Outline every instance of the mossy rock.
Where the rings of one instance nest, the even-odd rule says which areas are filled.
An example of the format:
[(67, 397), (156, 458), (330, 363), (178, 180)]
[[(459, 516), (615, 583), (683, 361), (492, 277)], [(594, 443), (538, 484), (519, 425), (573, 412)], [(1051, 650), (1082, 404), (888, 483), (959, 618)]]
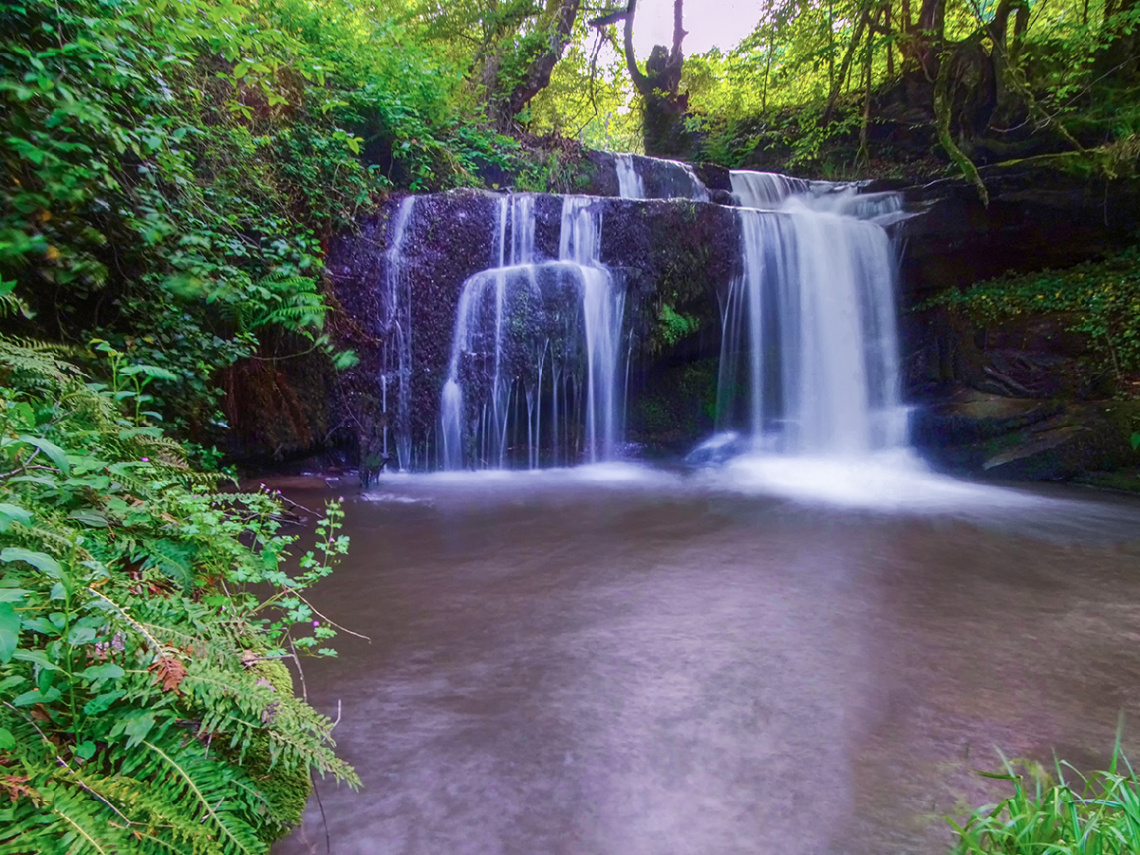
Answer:
[[(281, 838), (300, 822), (313, 787), (307, 769), (301, 767), (289, 768), (273, 762), (268, 734), (260, 734), (252, 740), (241, 764), (268, 803), (266, 822), (258, 828), (259, 837), (268, 844)], [(276, 660), (264, 660), (257, 663), (253, 670), (282, 696), (292, 696), (294, 692), (292, 676), (284, 664)]]

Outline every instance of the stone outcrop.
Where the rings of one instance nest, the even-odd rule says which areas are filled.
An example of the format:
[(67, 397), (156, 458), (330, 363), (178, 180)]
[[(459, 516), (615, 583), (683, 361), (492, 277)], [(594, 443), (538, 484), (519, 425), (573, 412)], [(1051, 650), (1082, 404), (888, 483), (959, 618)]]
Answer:
[[(1132, 411), (1112, 400), (1112, 379), (1088, 369), (1086, 338), (1070, 331), (1071, 318), (1039, 316), (982, 328), (941, 309), (921, 309), (924, 300), (948, 288), (962, 288), (1004, 272), (1068, 266), (1128, 242), (1140, 217), (1140, 182), (1103, 182), (1040, 169), (1004, 170), (986, 174), (992, 202), (984, 208), (970, 184), (949, 180), (911, 187), (869, 181), (863, 191), (900, 190), (911, 215), (890, 227), (900, 247), (900, 316), (905, 398), (914, 405), (914, 442), (935, 465), (949, 471), (1006, 479), (1069, 478), (1135, 461), (1128, 439), (1133, 428)], [(670, 454), (682, 451), (711, 428), (720, 340), (720, 309), (728, 285), (739, 270), (739, 234), (727, 169), (697, 165), (693, 171), (709, 189), (710, 202), (619, 199), (615, 157), (605, 152), (589, 152), (582, 192), (597, 196), (604, 213), (601, 258), (627, 290), (627, 325), (637, 346), (631, 380), (628, 433), (633, 440)], [(412, 297), (411, 336), (414, 359), (411, 413), (417, 454), (432, 455), (440, 392), (446, 375), (459, 295), (467, 277), (493, 266), (495, 212), (502, 195), (474, 190), (419, 196), (402, 258)], [(338, 340), (362, 357), (359, 365), (336, 380), (328, 423), (359, 444), (360, 458), (376, 457), (383, 420), (378, 394), (382, 340), (375, 326), (388, 268), (389, 231), (400, 200), (395, 198), (362, 223), (358, 235), (341, 235), (329, 246), (328, 271), (335, 299), (345, 310), (336, 322)], [(535, 198), (535, 252), (539, 258), (557, 258), (563, 197), (539, 194)], [(697, 332), (666, 342), (658, 330), (663, 305), (695, 321)], [(641, 169), (647, 195), (657, 194), (677, 175), (650, 162)]]
[[(683, 200), (633, 201), (610, 197), (595, 200), (602, 209), (601, 260), (622, 283), (626, 294), (626, 323), (639, 350), (634, 354), (637, 367), (648, 369), (661, 360), (714, 357), (720, 345), (718, 294), (724, 294), (739, 265), (739, 226), (733, 209), (716, 204)], [(465, 280), (495, 265), (495, 212), (501, 196), (481, 191), (456, 191), (417, 197), (400, 260), (411, 298), (411, 346), (414, 353), (411, 404), (413, 445), (432, 462), (441, 390), (447, 374), (457, 307)], [(382, 285), (388, 273), (390, 229), (400, 200), (394, 199), (361, 225), (359, 235), (339, 237), (330, 248), (327, 268), (335, 298), (351, 320), (338, 332), (341, 345), (355, 349), (361, 362), (340, 379), (336, 421), (358, 441), (361, 459), (377, 459), (383, 425), (377, 379), (381, 373), (382, 341), (374, 321), (381, 316)], [(563, 197), (540, 194), (535, 197), (535, 258), (558, 258)], [(662, 354), (655, 331), (662, 302), (694, 319), (699, 328), (678, 353)], [(653, 382), (656, 372), (637, 370), (634, 383)]]
[(1022, 272), (1070, 266), (1133, 242), (1140, 211), (1140, 181), (1109, 181), (1065, 174), (1051, 169), (1005, 169), (984, 171), (991, 198), (990, 206), (983, 206), (974, 189), (964, 182), (947, 180), (901, 189), (914, 216), (894, 226), (901, 250), (900, 295), (905, 397), (915, 404), (914, 439), (921, 451), (940, 468), (984, 477), (1041, 480), (1074, 478), (1092, 470), (1113, 469), (1136, 462), (1128, 439), (1135, 428), (1124, 405), (1112, 400), (1116, 379), (1091, 365), (1087, 337), (1071, 330), (1073, 318), (1059, 315), (1030, 315), (999, 324), (980, 324), (938, 308), (922, 308), (928, 298), (948, 289), (961, 289), (1009, 271)]
[(1135, 227), (1140, 218), (1140, 179), (1114, 180), (1069, 174), (1053, 169), (996, 167), (981, 170), (990, 194), (990, 204), (984, 207), (974, 187), (960, 179), (946, 179), (919, 186), (904, 187), (895, 182), (870, 182), (863, 187), (868, 191), (891, 189), (902, 191), (909, 209), (919, 214), (899, 224), (895, 233), (903, 243), (901, 274), (905, 292), (911, 300), (948, 288), (961, 288), (1012, 270), (1022, 271), (1071, 266), (1135, 239)]

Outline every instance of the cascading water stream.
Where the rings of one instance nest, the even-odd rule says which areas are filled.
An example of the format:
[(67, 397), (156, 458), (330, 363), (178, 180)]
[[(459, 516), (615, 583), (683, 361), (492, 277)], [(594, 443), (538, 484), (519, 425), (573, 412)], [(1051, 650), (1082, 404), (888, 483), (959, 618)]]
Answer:
[(709, 201), (708, 190), (690, 165), (682, 162), (625, 153), (614, 155), (620, 197), (624, 199), (663, 199), (680, 198), (701, 201)]
[(617, 381), (624, 294), (609, 270), (600, 262), (601, 212), (593, 197), (566, 196), (563, 202), (558, 260), (538, 261), (535, 257), (535, 197), (518, 195), (500, 199), (495, 220), (495, 267), (468, 278), (462, 287), (448, 372), (441, 397), (442, 466), (447, 469), (502, 467), (512, 464), (536, 468), (545, 449), (552, 464), (608, 459), (617, 449), (620, 405)]
[(760, 210), (777, 210), (784, 201), (793, 195), (811, 192), (812, 182), (782, 174), (741, 170), (732, 170), (730, 175), (733, 192), (739, 203), (743, 206)]
[(618, 182), (620, 199), (642, 199), (647, 198), (643, 179), (637, 170), (633, 154), (615, 154), (615, 166)]
[(884, 228), (875, 219), (896, 214), (901, 208), (892, 194), (876, 194), (865, 202), (854, 192), (766, 173), (732, 172), (733, 190), (741, 204), (741, 273), (733, 283), (723, 307), (724, 328), (718, 394), (719, 429), (745, 429), (752, 450), (787, 454), (855, 456), (905, 446), (907, 415), (899, 399), (898, 356), (894, 301), (895, 263), (893, 249)]
[[(536, 250), (538, 196), (512, 193), (496, 198), (490, 224), (488, 268), (464, 281), (455, 311), (454, 335), (439, 400), (437, 437), (413, 440), (411, 402), (413, 398), (412, 285), (417, 268), (408, 260), (409, 236), (419, 221), (415, 198), (403, 199), (389, 223), (379, 327), (382, 342), (379, 394), (382, 454), (406, 470), (434, 459), (444, 469), (558, 466), (613, 458), (624, 437), (626, 404), (639, 385), (630, 378), (637, 355), (636, 322), (624, 323), (624, 279), (601, 262), (604, 198), (563, 196), (557, 257)], [(899, 399), (894, 297), (895, 257), (883, 225), (905, 215), (897, 194), (859, 192), (855, 186), (808, 181), (770, 173), (736, 171), (731, 174), (739, 232), (739, 273), (722, 297), (723, 334), (718, 389), (718, 429), (743, 432), (747, 448), (771, 454), (855, 457), (906, 445), (906, 416)], [(618, 154), (614, 161), (621, 195), (628, 199), (664, 198), (709, 199), (708, 191), (687, 164)]]
[(404, 244), (415, 206), (415, 197), (409, 196), (402, 200), (390, 227), (390, 236), (385, 257), (385, 297), (378, 330), (384, 343), (381, 374), (382, 454), (387, 459), (394, 450), (398, 469), (409, 469), (412, 464), (411, 416), (410, 407), (412, 367), (412, 303), (407, 273), (404, 262)]

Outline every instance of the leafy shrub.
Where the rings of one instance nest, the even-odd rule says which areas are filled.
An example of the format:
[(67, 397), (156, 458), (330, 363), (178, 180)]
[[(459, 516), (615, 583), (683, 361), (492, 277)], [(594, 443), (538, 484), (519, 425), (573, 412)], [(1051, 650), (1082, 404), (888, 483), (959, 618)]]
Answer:
[(700, 324), (697, 318), (678, 312), (668, 303), (663, 302), (658, 313), (658, 322), (656, 332), (656, 338), (666, 347), (674, 347), (677, 343), (698, 331)]
[(304, 600), (305, 589), (328, 574), (348, 541), (338, 533), (342, 512), (334, 502), (317, 526), (317, 545), (291, 573), (287, 564), (292, 537), (280, 535), (280, 504), (270, 495), (219, 492), (218, 477), (190, 469), (181, 446), (165, 436), (142, 407), (151, 367), (125, 365), (113, 348), (102, 346), (112, 361), (110, 384), (92, 383), (56, 352), (0, 340), (0, 691), (0, 851), (60, 853), (157, 852), (260, 853), (299, 817), (311, 771), (357, 785), (356, 774), (333, 753), (329, 721), (293, 695), (280, 659), (303, 651), (332, 655), (321, 643), (336, 633)]
[(1140, 372), (1140, 248), (1133, 248), (1100, 261), (1084, 263), (1064, 270), (1048, 270), (1027, 274), (1009, 275), (980, 283), (964, 291), (948, 291), (924, 303), (920, 308), (944, 306), (981, 324), (1005, 322), (1022, 316), (1055, 313), (1070, 315), (1070, 330), (1088, 335), (1093, 352), (1101, 367), (1120, 375)]
[(460, 76), (450, 58), (422, 47), (393, 10), (310, 0), (159, 0), (19, 0), (0, 5), (0, 282), (16, 283), (12, 294), (35, 322), (37, 335), (77, 345), (101, 337), (135, 361), (163, 367), (170, 375), (154, 383), (155, 408), (200, 439), (212, 439), (211, 423), (220, 428), (218, 371), (256, 353), (270, 330), (283, 356), (302, 349), (333, 353), (323, 330), (323, 244), (331, 232), (352, 228), (359, 214), (398, 183), (420, 190), (477, 182), (476, 169), (486, 158), (512, 159), (518, 144), (464, 121), (457, 109)]

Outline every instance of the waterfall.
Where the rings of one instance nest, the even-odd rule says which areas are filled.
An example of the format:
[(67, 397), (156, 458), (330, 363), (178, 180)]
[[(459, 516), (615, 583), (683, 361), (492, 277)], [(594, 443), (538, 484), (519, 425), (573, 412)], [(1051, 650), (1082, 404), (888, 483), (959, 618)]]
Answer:
[[(602, 262), (604, 212), (613, 211), (612, 235), (646, 234), (648, 216), (675, 216), (681, 208), (585, 196), (550, 197), (517, 192), (481, 198), (458, 213), (485, 258), (462, 260), (467, 270), (486, 267), (458, 285), (451, 303), (433, 277), (441, 257), (431, 244), (420, 248), (438, 207), (409, 197), (398, 203), (385, 227), (376, 327), (379, 346), (377, 445), (394, 467), (464, 469), (559, 466), (614, 459), (624, 442), (627, 404), (648, 386), (637, 368), (646, 358), (637, 335), (657, 305), (642, 265), (658, 262), (636, 243), (628, 263), (620, 246), (607, 245), (606, 258), (617, 258), (612, 269)], [(857, 185), (809, 181), (768, 173), (733, 171), (730, 182), (739, 206), (694, 209), (693, 214), (729, 232), (727, 247), (717, 244), (722, 257), (738, 246), (737, 275), (717, 281), (723, 330), (717, 390), (717, 429), (739, 433), (727, 453), (743, 444), (766, 453), (856, 457), (889, 448), (906, 448), (906, 409), (900, 404), (894, 298), (895, 252), (883, 226), (906, 214), (894, 193), (863, 193)], [(625, 198), (708, 200), (709, 192), (687, 164), (632, 155), (614, 156), (620, 191)], [(424, 296), (454, 317), (453, 335), (443, 349), (414, 330), (430, 329), (413, 298), (425, 284)], [(625, 318), (625, 281), (636, 284), (636, 308)], [(439, 403), (438, 413), (414, 411), (426, 393)]]
[(415, 207), (415, 197), (409, 196), (402, 200), (389, 227), (388, 247), (385, 253), (385, 292), (379, 324), (379, 332), (383, 345), (381, 377), (382, 455), (389, 459), (394, 452), (398, 469), (408, 469), (412, 466), (411, 453), (412, 448), (410, 403), (412, 370), (412, 303), (408, 277), (403, 255), (406, 235)]
[(626, 199), (663, 199), (680, 198), (701, 201), (709, 201), (709, 192), (690, 165), (682, 162), (624, 153), (614, 155), (620, 197)]
[(644, 182), (637, 170), (633, 154), (615, 154), (615, 165), (619, 188), (619, 196), (624, 199), (642, 199), (646, 198)]
[(863, 193), (855, 185), (818, 181), (810, 181), (775, 173), (733, 170), (730, 175), (734, 195), (741, 206), (761, 210), (812, 210), (867, 220), (873, 220), (883, 225), (905, 216), (900, 194), (890, 192)]
[(733, 191), (744, 206), (740, 211), (741, 272), (730, 288), (722, 309), (724, 329), (718, 391), (719, 429), (745, 429), (754, 449), (795, 454), (858, 455), (906, 444), (906, 411), (900, 404), (894, 296), (895, 264), (892, 244), (879, 220), (902, 210), (890, 193), (862, 201), (852, 189), (833, 189), (766, 173), (732, 172)]
[(733, 192), (739, 204), (746, 207), (762, 210), (776, 210), (785, 200), (793, 195), (807, 193), (811, 190), (811, 182), (806, 180), (775, 173), (733, 170), (730, 175)]
[(568, 196), (563, 199), (559, 252), (557, 260), (538, 260), (535, 256), (535, 209), (532, 195), (516, 195), (499, 199), (494, 226), (493, 267), (469, 278), (462, 286), (446, 382), (441, 395), (442, 464), (445, 469), (500, 468), (510, 465), (539, 466), (541, 462), (560, 464), (612, 458), (618, 444), (619, 412), (618, 370), (624, 294), (609, 270), (600, 262), (602, 212), (592, 197)]

